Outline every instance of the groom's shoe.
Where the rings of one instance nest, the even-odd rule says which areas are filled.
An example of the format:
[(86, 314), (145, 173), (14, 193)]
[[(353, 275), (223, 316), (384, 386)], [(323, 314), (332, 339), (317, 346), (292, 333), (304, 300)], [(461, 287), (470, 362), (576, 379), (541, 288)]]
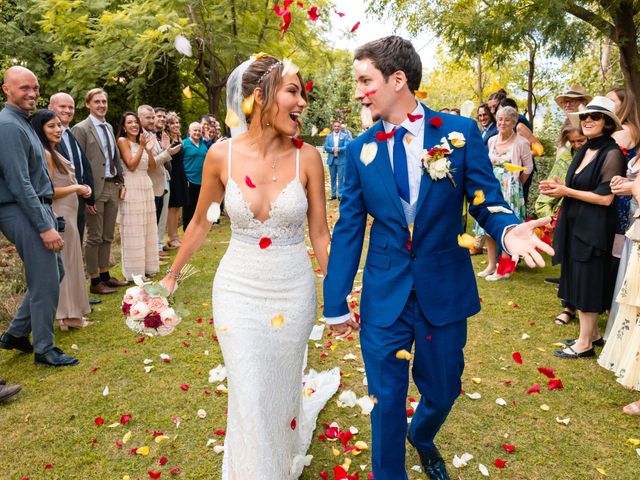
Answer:
[(57, 367), (66, 366), (72, 366), (77, 364), (80, 362), (77, 358), (64, 354), (62, 350), (56, 347), (42, 354), (35, 353), (35, 364), (40, 365)]
[(33, 347), (30, 342), (28, 337), (16, 337), (5, 332), (0, 337), (0, 348), (8, 350), (15, 349), (19, 350), (24, 353), (33, 353)]
[(451, 480), (447, 472), (445, 463), (437, 448), (434, 446), (432, 451), (427, 453), (417, 450), (411, 438), (410, 433), (407, 433), (407, 439), (411, 446), (415, 448), (419, 455), (422, 464), (423, 470), (430, 480)]

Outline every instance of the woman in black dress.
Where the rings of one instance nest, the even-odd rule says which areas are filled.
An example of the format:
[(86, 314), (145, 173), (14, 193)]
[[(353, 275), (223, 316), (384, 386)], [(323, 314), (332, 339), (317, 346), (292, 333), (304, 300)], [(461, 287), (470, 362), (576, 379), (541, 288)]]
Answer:
[[(167, 221), (168, 240), (167, 249), (173, 249), (178, 248), (181, 244), (178, 235), (178, 229), (180, 209), (188, 204), (187, 181), (183, 162), (184, 152), (181, 147), (176, 154), (172, 156), (171, 167), (169, 206)], [(173, 112), (169, 112), (166, 116), (166, 128), (172, 145), (181, 144), (180, 123), (180, 119), (177, 113)]]
[(615, 114), (615, 104), (606, 97), (596, 96), (584, 109), (568, 115), (573, 124), (579, 123), (588, 141), (576, 154), (568, 170), (564, 186), (557, 178), (541, 182), (540, 192), (555, 198), (565, 197), (560, 210), (553, 244), (556, 255), (553, 262), (561, 264), (561, 275), (558, 296), (573, 305), (579, 310), (580, 331), (578, 339), (567, 341), (566, 349), (554, 351), (555, 355), (562, 358), (582, 358), (595, 356), (593, 343), (602, 343), (597, 324), (598, 315), (610, 307), (615, 281), (615, 273), (612, 267), (612, 251), (617, 219), (610, 184), (611, 179), (617, 175), (624, 175), (626, 162), (622, 152), (610, 134), (623, 128)]

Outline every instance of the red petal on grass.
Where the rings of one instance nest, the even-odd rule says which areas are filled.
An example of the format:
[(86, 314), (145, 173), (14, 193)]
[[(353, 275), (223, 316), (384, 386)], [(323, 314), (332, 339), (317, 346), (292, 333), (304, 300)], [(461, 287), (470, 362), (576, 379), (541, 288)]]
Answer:
[(154, 430), (152, 434), (153, 437), (156, 437), (164, 435), (164, 433), (160, 431), (156, 431)]
[(127, 424), (132, 419), (132, 415), (128, 414), (126, 414), (121, 416), (120, 423), (123, 425)]
[(304, 141), (296, 136), (292, 137), (292, 142), (297, 149), (301, 149), (303, 147)]
[(179, 467), (175, 467), (171, 469), (170, 472), (172, 475), (176, 475), (180, 473), (181, 473), (181, 469)]
[(390, 132), (386, 133), (382, 131), (376, 133), (376, 140), (380, 142), (384, 142), (393, 137), (396, 131), (396, 129), (395, 128), (390, 131)]
[(507, 452), (511, 453), (515, 451), (516, 448), (515, 445), (511, 445), (504, 443), (506, 444), (502, 444), (502, 448)]
[(316, 6), (312, 6), (307, 12), (309, 20), (311, 21), (315, 21), (319, 18), (318, 7)]
[(245, 183), (249, 188), (256, 188), (256, 186), (251, 180), (249, 176), (246, 176), (244, 177)]
[(226, 434), (225, 430), (221, 429), (219, 429), (214, 431), (214, 434), (220, 436), (224, 436)]
[(44, 466), (44, 470), (51, 470), (53, 467), (54, 466), (50, 463)]
[(305, 91), (309, 93), (310, 92), (312, 91), (314, 84), (315, 83), (311, 80), (305, 84)]
[(320, 354), (321, 359), (322, 358), (326, 358), (328, 356), (327, 353), (324, 352)]
[(528, 389), (526, 393), (529, 395), (529, 394), (536, 393), (540, 393), (540, 384), (538, 383), (536, 383)]
[(496, 459), (495, 462), (495, 466), (498, 468), (502, 469), (506, 467), (507, 461), (505, 460), (500, 459)]
[(153, 471), (149, 471), (147, 472), (150, 478), (154, 479), (158, 479), (161, 477), (162, 473), (163, 472), (157, 471), (158, 472)]
[(356, 31), (359, 27), (360, 25), (360, 21), (359, 21), (355, 23), (351, 29), (351, 31), (352, 33)]
[(115, 444), (117, 447), (121, 447), (123, 446), (122, 442), (118, 441), (116, 441)]
[(339, 435), (341, 442), (342, 446), (346, 448), (348, 443), (353, 437), (353, 435), (350, 430), (346, 430), (345, 432), (341, 432)]
[(433, 127), (438, 128), (442, 126), (443, 122), (442, 123), (442, 119), (440, 116), (436, 116), (428, 120), (428, 124), (429, 122)]
[(145, 338), (143, 337), (138, 337), (140, 338), (136, 338), (136, 343), (140, 343), (144, 342)]
[(555, 378), (550, 380), (549, 379), (548, 388), (550, 390), (561, 389), (565, 388), (560, 378), (556, 379)]
[(166, 465), (164, 464), (168, 463), (168, 458), (164, 457), (161, 457), (159, 460), (159, 464), (162, 465)]
[(182, 384), (180, 387), (180, 389), (184, 391), (188, 391), (190, 387), (189, 386), (188, 384)]
[(515, 362), (520, 365), (524, 364), (523, 363), (522, 357), (520, 353), (521, 352), (513, 352), (512, 357)]
[(329, 475), (327, 471), (321, 471), (319, 474), (320, 478), (325, 479), (325, 480), (329, 478)]
[(184, 343), (183, 341), (183, 346), (185, 347), (189, 347), (190, 345), (189, 343), (185, 341)]
[(538, 369), (539, 372), (548, 378), (552, 379), (555, 378), (554, 368), (540, 367)]
[(104, 424), (104, 419), (102, 417), (98, 417), (94, 419), (94, 423), (98, 426), (99, 426)]
[(294, 430), (296, 429), (297, 423), (295, 416), (291, 421), (290, 424), (291, 429)]
[(421, 118), (423, 118), (423, 116), (422, 114), (414, 115), (410, 114), (412, 113), (408, 113), (407, 116), (410, 121), (410, 122), (414, 122)]
[(259, 245), (261, 249), (265, 249), (269, 247), (272, 243), (271, 239), (267, 237), (260, 238)]
[(368, 97), (369, 96), (373, 95), (378, 92), (376, 91), (378, 90), (371, 90), (369, 91), (364, 93), (364, 96)]
[(413, 408), (409, 408), (405, 410), (407, 411), (406, 412), (407, 416), (413, 416), (415, 412)]

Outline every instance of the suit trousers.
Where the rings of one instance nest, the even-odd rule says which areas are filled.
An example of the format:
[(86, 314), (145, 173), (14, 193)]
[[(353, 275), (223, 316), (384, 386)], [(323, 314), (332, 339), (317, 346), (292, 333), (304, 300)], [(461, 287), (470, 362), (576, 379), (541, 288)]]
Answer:
[(120, 185), (113, 182), (105, 182), (100, 197), (96, 199), (95, 205), (97, 212), (95, 215), (87, 215), (86, 221), (87, 237), (85, 248), (85, 258), (88, 275), (96, 276), (101, 270), (108, 270), (111, 250), (111, 245), (114, 239), (115, 225), (117, 217), (120, 200), (119, 196), (120, 192)]
[(373, 475), (376, 480), (407, 480), (405, 464), (407, 425), (407, 400), (410, 361), (396, 358), (398, 350), (411, 351), (414, 345), (412, 372), (413, 379), (422, 397), (410, 423), (411, 436), (418, 451), (428, 453), (434, 449), (434, 438), (448, 415), (461, 390), (461, 377), (464, 367), (463, 349), (466, 343), (467, 331), (466, 319), (443, 326), (435, 326), (429, 323), (419, 306), (416, 295), (412, 291), (400, 316), (391, 326), (383, 328), (371, 325), (363, 318), (360, 337), (368, 384), (369, 394), (376, 397), (377, 402), (371, 414), (372, 432), (372, 455)]
[[(15, 247), (24, 265), (27, 288), (21, 304), (17, 310), (7, 330), (9, 334), (18, 337), (28, 337), (31, 332), (35, 353), (45, 353), (55, 347), (54, 336), (54, 324), (59, 296), (59, 286), (64, 274), (63, 264), (61, 255), (46, 249), (38, 231), (28, 219), (17, 204), (0, 205), (0, 230)], [(46, 207), (55, 221), (55, 216), (50, 206)]]
[(332, 165), (328, 165), (330, 177), (331, 193), (331, 197), (341, 197), (344, 190), (344, 163), (337, 164), (335, 159)]
[(81, 245), (83, 244), (84, 240), (84, 234), (86, 218), (86, 203), (84, 198), (78, 196), (78, 205), (77, 224)]
[(202, 185), (194, 184), (190, 182), (188, 184), (188, 203), (183, 208), (183, 231), (186, 231), (187, 227), (191, 220), (195, 211), (199, 197), (201, 186)]

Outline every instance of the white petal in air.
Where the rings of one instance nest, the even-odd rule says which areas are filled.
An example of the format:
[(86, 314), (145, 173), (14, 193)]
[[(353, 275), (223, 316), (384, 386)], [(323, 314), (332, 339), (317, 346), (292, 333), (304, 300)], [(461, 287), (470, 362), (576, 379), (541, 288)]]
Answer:
[(220, 206), (220, 204), (216, 202), (212, 202), (207, 211), (206, 217), (209, 222), (215, 223), (219, 219), (221, 211)]
[(179, 35), (175, 37), (174, 45), (177, 51), (183, 55), (190, 57), (192, 56), (192, 49), (190, 41), (183, 35)]

